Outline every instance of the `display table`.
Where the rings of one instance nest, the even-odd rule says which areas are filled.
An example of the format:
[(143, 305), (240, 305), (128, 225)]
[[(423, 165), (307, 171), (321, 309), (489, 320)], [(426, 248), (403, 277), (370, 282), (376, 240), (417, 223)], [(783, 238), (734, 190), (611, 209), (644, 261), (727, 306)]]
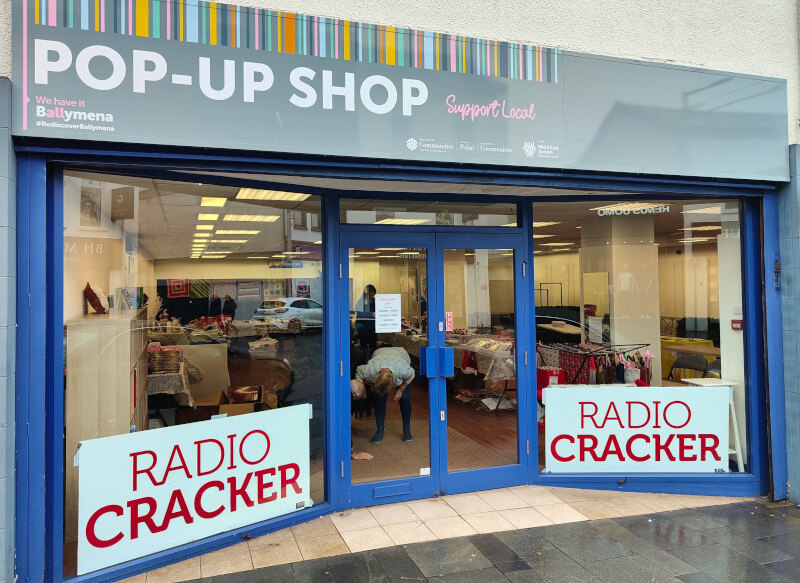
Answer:
[(151, 374), (147, 376), (146, 390), (148, 395), (159, 394), (171, 394), (175, 395), (177, 404), (194, 408), (195, 406), (189, 387), (189, 382), (185, 364), (181, 362), (179, 372), (175, 373), (167, 373)]
[[(729, 403), (730, 415), (734, 438), (734, 447), (729, 448), (729, 455), (735, 456), (737, 467), (739, 472), (743, 471), (743, 459), (741, 441), (738, 426), (737, 415), (733, 397), (732, 395)], [(720, 378), (687, 378), (683, 381), (688, 384), (702, 387), (717, 386), (726, 386), (731, 387), (733, 393), (739, 383)]]

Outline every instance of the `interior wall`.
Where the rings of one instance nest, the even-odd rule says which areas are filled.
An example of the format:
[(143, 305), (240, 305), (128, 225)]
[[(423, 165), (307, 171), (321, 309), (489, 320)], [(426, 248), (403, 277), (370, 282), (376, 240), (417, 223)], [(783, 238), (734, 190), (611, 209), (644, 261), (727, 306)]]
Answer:
[(555, 282), (561, 284), (563, 291), (563, 304), (560, 304), (559, 286), (545, 286), (545, 289), (549, 289), (549, 304), (547, 298), (547, 294), (536, 292), (536, 306), (543, 306), (547, 305), (554, 306), (560, 305), (575, 306), (580, 305), (581, 274), (579, 264), (578, 252), (563, 252), (543, 255), (538, 254), (534, 256), (534, 286), (538, 290), (541, 282)]
[(678, 318), (691, 317), (700, 317), (719, 318), (719, 274), (717, 249), (715, 245), (693, 246), (689, 254), (684, 246), (674, 246), (659, 247), (658, 255), (659, 273), (659, 292), (661, 316)]

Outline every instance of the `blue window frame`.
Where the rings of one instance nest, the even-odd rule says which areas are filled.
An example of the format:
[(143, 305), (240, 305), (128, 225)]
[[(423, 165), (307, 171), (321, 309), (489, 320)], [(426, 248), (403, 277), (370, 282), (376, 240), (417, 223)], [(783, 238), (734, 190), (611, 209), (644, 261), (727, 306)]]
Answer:
[[(497, 186), (589, 189), (622, 200), (614, 191), (666, 192), (675, 197), (736, 197), (744, 202), (743, 277), (745, 288), (746, 352), (749, 385), (753, 388), (748, 395), (751, 466), (750, 474), (694, 475), (639, 475), (619, 485), (616, 476), (588, 476), (568, 479), (537, 475), (536, 447), (528, 483), (705, 494), (724, 491), (732, 495), (764, 494), (770, 487), (770, 461), (776, 498), (785, 495), (786, 458), (784, 429), (780, 294), (770, 283), (774, 258), (779, 258), (777, 229), (764, 229), (761, 224), (777, 224), (777, 194), (773, 185), (665, 179), (579, 173), (557, 173), (491, 168), (291, 157), (231, 156), (224, 152), (196, 152), (168, 149), (101, 150), (94, 144), (74, 144), (69, 148), (45, 143), (18, 148), (18, 335), (17, 340), (16, 571), (20, 581), (61, 581), (63, 440), (62, 343), (60, 284), (62, 280), (61, 169), (65, 167), (90, 169), (112, 165), (115, 173), (149, 173), (183, 180), (206, 171), (316, 176), (332, 178), (364, 178), (481, 184)], [(223, 534), (74, 579), (79, 582), (122, 578), (230, 545), (249, 535), (262, 534), (342, 508), (336, 501), (265, 523)], [(342, 483), (337, 470), (346, 453), (340, 448), (342, 420), (331, 400), (339, 398), (336, 390), (327, 390), (326, 460), (327, 500), (342, 501)], [(325, 244), (323, 251), (327, 267), (335, 265), (340, 255), (338, 214), (335, 191), (311, 187), (308, 192), (324, 194)], [(330, 348), (325, 358), (325, 373), (330, 380), (338, 376), (335, 313), (325, 311), (325, 341)], [(533, 221), (528, 197), (501, 197), (520, 203), (521, 224), (528, 225)], [(331, 269), (326, 269), (325, 305), (338, 305)], [(482, 195), (460, 195), (452, 200), (486, 200)], [(773, 441), (767, 442), (767, 403)], [(534, 306), (533, 289), (529, 285), (527, 303)], [(525, 251), (532, 264), (530, 245)]]

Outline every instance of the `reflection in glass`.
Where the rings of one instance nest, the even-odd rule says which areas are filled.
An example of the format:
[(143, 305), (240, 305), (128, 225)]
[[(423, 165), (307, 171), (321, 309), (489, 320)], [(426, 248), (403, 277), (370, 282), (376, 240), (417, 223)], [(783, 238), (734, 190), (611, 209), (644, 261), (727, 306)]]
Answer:
[(510, 249), (445, 249), (444, 254), (444, 299), (446, 347), (454, 352), (454, 374), (447, 379), (448, 414), (447, 418), (448, 472), (514, 464), (518, 462), (515, 329), (514, 254)]
[[(351, 443), (353, 458), (351, 465), (351, 481), (357, 483), (424, 475), (430, 472), (429, 428), (429, 395), (427, 378), (419, 374), (420, 350), (428, 345), (427, 313), (427, 250), (408, 248), (356, 248), (349, 250), (350, 322), (350, 377), (364, 393), (351, 400)], [(369, 453), (374, 459), (360, 459), (363, 453)]]
[(512, 203), (482, 203), (396, 200), (350, 199), (341, 199), (340, 204), (340, 223), (345, 224), (367, 224), (405, 226), (470, 226), (517, 227), (517, 205)]
[(64, 237), (65, 417), (64, 574), (75, 574), (76, 562), (78, 475), (72, 461), (79, 441), (206, 420), (217, 413), (239, 414), (311, 402), (311, 498), (316, 502), (324, 501), (322, 378), (322, 248), (319, 228), (320, 198), (304, 194), (75, 172), (64, 173)]
[(645, 383), (654, 386), (690, 386), (720, 378), (734, 388), (735, 417), (731, 419), (730, 447), (735, 450), (725, 470), (746, 471), (747, 449), (743, 331), (731, 325), (742, 320), (742, 282), (739, 202), (734, 200), (618, 201), (534, 204), (534, 266), (538, 365), (543, 379), (552, 377), (569, 384)]

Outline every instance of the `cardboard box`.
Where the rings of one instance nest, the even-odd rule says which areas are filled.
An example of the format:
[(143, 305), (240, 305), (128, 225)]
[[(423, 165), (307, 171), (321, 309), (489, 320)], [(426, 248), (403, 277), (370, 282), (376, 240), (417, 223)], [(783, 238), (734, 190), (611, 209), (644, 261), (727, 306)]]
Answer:
[(214, 415), (225, 414), (229, 416), (240, 415), (255, 412), (261, 409), (261, 403), (230, 404), (224, 392), (217, 392), (219, 393), (196, 397), (195, 402), (196, 408), (186, 407), (178, 407), (176, 414), (176, 424), (180, 424), (208, 420)]

